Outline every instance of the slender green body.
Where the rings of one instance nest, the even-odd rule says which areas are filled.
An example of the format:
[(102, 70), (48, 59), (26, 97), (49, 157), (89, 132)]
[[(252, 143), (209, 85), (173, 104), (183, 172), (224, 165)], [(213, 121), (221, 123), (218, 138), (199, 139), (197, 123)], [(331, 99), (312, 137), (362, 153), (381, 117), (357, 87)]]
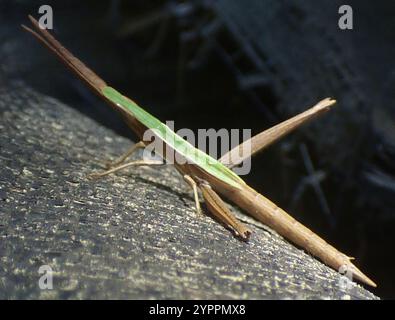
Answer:
[(176, 151), (187, 159), (218, 179), (240, 189), (245, 183), (239, 176), (217, 160), (195, 147), (178, 135), (166, 125), (143, 109), (131, 100), (120, 93), (111, 87), (107, 86), (102, 89), (103, 95), (108, 99), (139, 120), (143, 124), (154, 132), (155, 135)]

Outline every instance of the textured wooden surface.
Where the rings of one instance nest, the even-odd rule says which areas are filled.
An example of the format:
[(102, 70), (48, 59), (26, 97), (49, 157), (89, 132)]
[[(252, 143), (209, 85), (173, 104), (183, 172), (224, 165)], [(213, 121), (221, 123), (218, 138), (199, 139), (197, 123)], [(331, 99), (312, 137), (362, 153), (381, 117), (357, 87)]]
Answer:
[[(171, 166), (132, 169), (94, 182), (86, 180), (86, 175), (101, 168), (102, 162), (119, 154), (132, 142), (115, 134), (74, 110), (55, 100), (32, 91), (20, 83), (0, 87), (0, 298), (73, 298), (123, 298), (140, 299), (144, 298), (193, 299), (232, 298), (273, 299), (371, 299), (376, 297), (355, 283), (345, 290), (339, 286), (340, 276), (301, 250), (297, 249), (269, 229), (238, 213), (254, 232), (249, 244), (242, 242), (208, 216), (196, 217), (193, 207), (193, 202), (189, 188)], [(54, 272), (53, 290), (41, 291), (38, 285), (38, 270), (41, 265), (50, 265)]]

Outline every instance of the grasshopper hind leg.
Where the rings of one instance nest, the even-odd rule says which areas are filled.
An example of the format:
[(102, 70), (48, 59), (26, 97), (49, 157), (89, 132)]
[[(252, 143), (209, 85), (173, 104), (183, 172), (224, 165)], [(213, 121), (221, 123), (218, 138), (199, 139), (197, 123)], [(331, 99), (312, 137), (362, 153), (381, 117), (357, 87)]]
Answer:
[(214, 216), (218, 220), (227, 227), (231, 229), (237, 237), (244, 241), (248, 241), (252, 231), (236, 218), (223, 201), (207, 182), (204, 182), (199, 184), (201, 190), (206, 204), (209, 210)]

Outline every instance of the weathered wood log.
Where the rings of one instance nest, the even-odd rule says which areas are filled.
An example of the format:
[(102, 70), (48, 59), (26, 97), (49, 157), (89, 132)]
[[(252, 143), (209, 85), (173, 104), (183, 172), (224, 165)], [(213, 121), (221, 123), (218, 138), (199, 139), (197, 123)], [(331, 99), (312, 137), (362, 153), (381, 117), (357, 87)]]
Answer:
[[(192, 197), (188, 186), (171, 166), (132, 169), (97, 181), (89, 181), (86, 176), (93, 171), (100, 169), (104, 161), (117, 156), (129, 146), (130, 142), (56, 100), (38, 93), (19, 82), (0, 87), (0, 259), (0, 298), (79, 299), (118, 298), (221, 299), (290, 299), (376, 299), (374, 295), (355, 283), (342, 287), (342, 277), (303, 251), (290, 244), (270, 229), (239, 213), (237, 215), (255, 232), (248, 243), (241, 242), (209, 216), (196, 216)], [(43, 265), (49, 265), (54, 273), (52, 290), (40, 290), (38, 269)]]

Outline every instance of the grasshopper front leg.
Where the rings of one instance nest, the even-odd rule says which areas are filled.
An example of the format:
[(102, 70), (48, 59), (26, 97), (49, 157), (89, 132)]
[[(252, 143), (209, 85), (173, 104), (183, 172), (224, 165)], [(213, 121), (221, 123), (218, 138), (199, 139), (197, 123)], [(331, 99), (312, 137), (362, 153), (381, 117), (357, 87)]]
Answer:
[(137, 161), (133, 161), (111, 168), (111, 169), (100, 172), (95, 172), (87, 176), (91, 179), (96, 179), (112, 173), (114, 173), (121, 170), (131, 166), (144, 166), (163, 165), (164, 163), (165, 162), (158, 160), (135, 160)]
[(138, 160), (127, 162), (125, 163), (126, 159), (133, 155), (138, 149), (144, 148), (145, 145), (143, 141), (140, 141), (127, 150), (125, 153), (115, 160), (107, 162), (106, 165), (107, 170), (100, 172), (95, 172), (87, 176), (91, 179), (96, 179), (118, 171), (122, 170), (131, 166), (144, 166), (163, 165), (164, 163), (163, 161), (153, 160)]
[(144, 166), (163, 165), (165, 162), (158, 160), (138, 160), (127, 162), (125, 163), (126, 159), (133, 155), (137, 150), (145, 147), (144, 141), (140, 141), (128, 149), (125, 153), (115, 160), (107, 162), (106, 165), (107, 170), (100, 172), (95, 172), (87, 176), (91, 179), (96, 179), (118, 171), (122, 170), (131, 166)]
[(125, 162), (127, 158), (128, 158), (139, 149), (144, 148), (145, 146), (144, 142), (142, 141), (139, 142), (133, 145), (128, 149), (125, 153), (115, 160), (111, 161), (108, 161), (106, 164), (106, 168), (109, 169), (114, 168), (120, 165)]

